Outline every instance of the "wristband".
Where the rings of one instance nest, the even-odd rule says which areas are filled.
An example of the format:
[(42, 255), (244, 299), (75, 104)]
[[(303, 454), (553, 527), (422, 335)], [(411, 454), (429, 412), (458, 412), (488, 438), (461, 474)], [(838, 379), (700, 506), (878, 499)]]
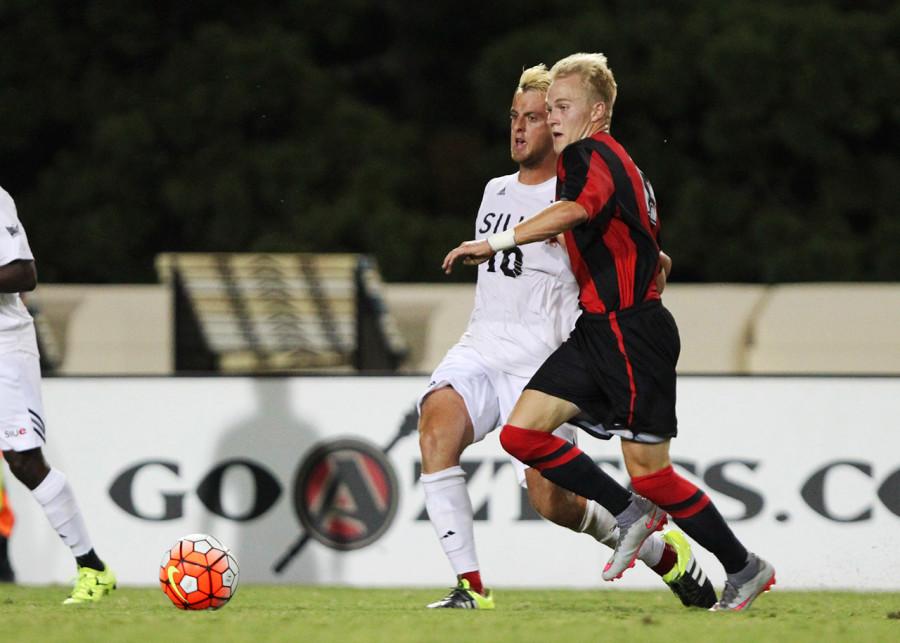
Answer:
[(511, 249), (517, 245), (515, 240), (514, 227), (503, 232), (491, 235), (486, 239), (492, 250), (495, 252)]

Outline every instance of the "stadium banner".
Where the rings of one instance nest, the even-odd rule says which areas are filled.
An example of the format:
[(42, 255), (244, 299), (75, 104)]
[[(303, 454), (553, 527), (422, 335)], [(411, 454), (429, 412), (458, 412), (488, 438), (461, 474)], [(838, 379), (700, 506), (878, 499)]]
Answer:
[[(161, 555), (178, 537), (197, 532), (212, 534), (232, 548), (241, 567), (241, 582), (348, 584), (360, 586), (445, 586), (454, 579), (426, 516), (420, 483), (415, 401), (428, 379), (417, 377), (61, 378), (44, 381), (48, 460), (68, 476), (84, 513), (98, 553), (112, 565), (124, 585), (155, 584)], [(900, 378), (682, 377), (679, 381), (679, 435), (671, 451), (680, 470), (708, 490), (742, 541), (777, 567), (779, 588), (900, 589), (900, 547)], [(610, 552), (590, 538), (539, 520), (530, 508), (494, 432), (463, 455), (475, 512), (478, 552), (485, 581), (499, 587), (660, 588), (659, 579), (640, 564), (615, 583), (602, 583), (599, 573)], [(10, 552), (19, 580), (28, 583), (65, 583), (74, 575), (73, 561), (24, 487), (7, 480), (17, 518)], [(582, 435), (580, 445), (618, 479), (627, 483), (617, 440), (606, 442)], [(699, 551), (700, 560), (718, 587), (724, 582), (723, 570), (709, 554)]]

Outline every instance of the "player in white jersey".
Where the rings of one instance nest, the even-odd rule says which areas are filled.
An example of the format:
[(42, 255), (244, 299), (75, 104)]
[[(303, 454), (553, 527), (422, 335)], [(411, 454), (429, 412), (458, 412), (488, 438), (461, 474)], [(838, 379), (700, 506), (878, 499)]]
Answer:
[(40, 386), (41, 377), (35, 329), (32, 318), (18, 293), (33, 290), (37, 282), (35, 263), (24, 228), (19, 220), (14, 201), (6, 191), (0, 188), (0, 448), (13, 475), (27, 487), (40, 505), (52, 526), (72, 552), (78, 568), (78, 576), (73, 591), (63, 603), (68, 604), (90, 603), (99, 600), (116, 587), (115, 575), (96, 555), (71, 488), (62, 472), (49, 467), (41, 450), (46, 440), (46, 427)]
[[(580, 312), (577, 285), (565, 250), (555, 238), (544, 243), (510, 249), (479, 266), (474, 308), (466, 331), (441, 362), (419, 400), (422, 477), (427, 511), (440, 543), (457, 577), (457, 584), (447, 596), (428, 607), (491, 609), (495, 606), (491, 592), (483, 587), (473, 535), (473, 511), (460, 461), (461, 452), (503, 423), (537, 367), (567, 338)], [(555, 201), (556, 159), (546, 119), (545, 98), (550, 76), (541, 64), (523, 72), (511, 103), (511, 158), (520, 166), (517, 173), (489, 180), (475, 221), (477, 240), (509, 229)], [(542, 517), (575, 531), (584, 532), (612, 548), (618, 535), (615, 518), (600, 505), (558, 487), (517, 460), (512, 460), (519, 482), (527, 488), (531, 504)], [(709, 607), (716, 600), (712, 587), (693, 557), (685, 537), (675, 531), (649, 538), (638, 556), (661, 576), (685, 604)], [(566, 424), (555, 432), (566, 440), (575, 441), (575, 428)]]

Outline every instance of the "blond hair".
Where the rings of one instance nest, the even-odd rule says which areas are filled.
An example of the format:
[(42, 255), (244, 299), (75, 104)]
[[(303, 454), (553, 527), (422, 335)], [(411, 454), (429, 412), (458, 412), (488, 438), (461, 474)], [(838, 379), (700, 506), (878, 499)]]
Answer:
[(601, 53), (575, 53), (556, 62), (550, 70), (549, 75), (551, 82), (557, 78), (579, 75), (585, 88), (593, 102), (602, 102), (606, 107), (606, 114), (603, 128), (608, 129), (611, 123), (612, 114), (617, 92), (617, 85), (605, 55)]
[(532, 90), (538, 91), (546, 94), (551, 82), (550, 73), (545, 65), (542, 63), (523, 70), (517, 85), (516, 93), (522, 93)]

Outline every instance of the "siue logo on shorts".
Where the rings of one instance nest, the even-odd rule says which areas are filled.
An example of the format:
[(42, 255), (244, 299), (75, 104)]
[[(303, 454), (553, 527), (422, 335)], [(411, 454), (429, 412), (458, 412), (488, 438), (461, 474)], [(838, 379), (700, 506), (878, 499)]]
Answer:
[(26, 434), (28, 429), (22, 428), (18, 429), (10, 429), (4, 430), (4, 437), (9, 439), (10, 438), (15, 438)]

